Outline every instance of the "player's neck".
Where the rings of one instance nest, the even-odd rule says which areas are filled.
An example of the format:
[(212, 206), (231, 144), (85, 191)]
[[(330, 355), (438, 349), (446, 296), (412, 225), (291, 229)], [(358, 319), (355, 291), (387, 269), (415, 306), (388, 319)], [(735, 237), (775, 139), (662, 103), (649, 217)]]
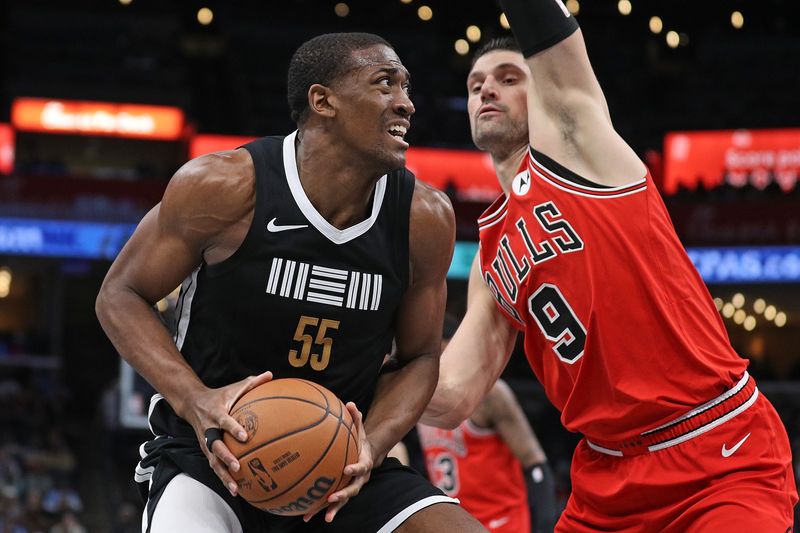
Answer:
[(344, 229), (362, 221), (369, 216), (371, 202), (376, 182), (384, 174), (377, 169), (364, 168), (363, 164), (352, 164), (342, 157), (341, 151), (335, 144), (306, 131), (304, 137), (296, 140), (296, 161), (300, 182), (307, 197), (317, 211), (333, 226), (339, 229)]
[(505, 194), (509, 193), (514, 178), (518, 172), (519, 168), (528, 149), (527, 143), (508, 152), (495, 150), (490, 152), (498, 181)]

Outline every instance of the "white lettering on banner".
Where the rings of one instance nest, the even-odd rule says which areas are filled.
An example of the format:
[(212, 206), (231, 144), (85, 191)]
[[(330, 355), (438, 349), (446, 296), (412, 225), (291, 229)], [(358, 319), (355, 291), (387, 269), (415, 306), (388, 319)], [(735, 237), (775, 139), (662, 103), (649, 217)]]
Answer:
[(725, 166), (730, 169), (742, 168), (765, 167), (781, 169), (792, 167), (800, 167), (800, 148), (788, 150), (756, 150), (746, 151), (729, 148), (725, 154)]
[(0, 251), (11, 252), (29, 252), (42, 250), (44, 246), (44, 237), (40, 229), (35, 227), (0, 227)]
[(146, 114), (136, 115), (126, 112), (110, 113), (102, 110), (80, 113), (71, 113), (65, 110), (64, 105), (59, 102), (48, 102), (44, 107), (41, 117), (42, 126), (48, 129), (60, 129), (96, 132), (140, 134), (149, 134), (155, 132), (156, 126), (154, 118)]

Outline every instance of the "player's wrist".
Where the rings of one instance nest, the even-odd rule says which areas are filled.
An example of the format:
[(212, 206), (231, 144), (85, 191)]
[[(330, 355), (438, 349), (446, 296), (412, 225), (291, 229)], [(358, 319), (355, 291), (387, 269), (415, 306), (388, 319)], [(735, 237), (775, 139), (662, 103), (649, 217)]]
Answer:
[(575, 19), (560, 0), (499, 0), (500, 5), (509, 21), (513, 33), (523, 54), (526, 58), (553, 46), (568, 37), (578, 29), (579, 25)]

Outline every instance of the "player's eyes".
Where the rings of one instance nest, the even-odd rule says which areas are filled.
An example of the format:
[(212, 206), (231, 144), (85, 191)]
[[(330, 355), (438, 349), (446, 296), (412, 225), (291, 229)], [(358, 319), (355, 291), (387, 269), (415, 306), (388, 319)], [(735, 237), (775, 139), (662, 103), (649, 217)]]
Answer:
[(470, 92), (474, 94), (476, 94), (480, 92), (482, 87), (482, 85), (480, 84), (475, 84), (470, 88)]

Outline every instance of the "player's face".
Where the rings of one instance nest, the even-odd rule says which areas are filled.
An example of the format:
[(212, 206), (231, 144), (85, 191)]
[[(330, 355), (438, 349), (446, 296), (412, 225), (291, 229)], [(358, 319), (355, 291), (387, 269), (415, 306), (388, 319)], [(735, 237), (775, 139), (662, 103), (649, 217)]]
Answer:
[(496, 50), (481, 56), (476, 62), (467, 79), (468, 99), (468, 111), (473, 141), (478, 148), (489, 151), (506, 151), (528, 142), (527, 97), (531, 73), (521, 53), (505, 50)]
[(409, 74), (394, 51), (385, 45), (377, 45), (352, 53), (353, 67), (344, 75), (334, 89), (339, 96), (338, 125), (340, 140), (372, 160), (386, 171), (404, 166), (406, 150), (410, 147), (404, 138), (410, 127), (410, 119), (416, 110), (409, 96)]

